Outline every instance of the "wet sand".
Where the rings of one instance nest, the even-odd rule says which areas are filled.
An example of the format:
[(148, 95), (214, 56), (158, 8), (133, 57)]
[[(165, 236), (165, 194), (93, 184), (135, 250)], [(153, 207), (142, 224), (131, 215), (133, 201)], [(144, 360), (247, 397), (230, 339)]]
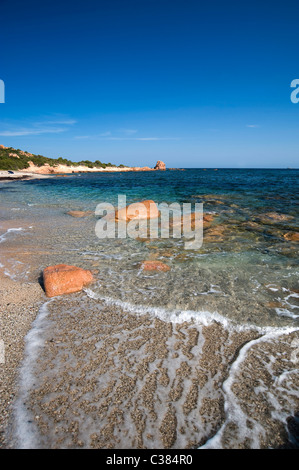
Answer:
[[(280, 419), (285, 415), (285, 422), (294, 425), (294, 419), (291, 415), (298, 411), (298, 397), (299, 379), (296, 370), (299, 337), (298, 332), (268, 338), (255, 331), (229, 331), (216, 322), (206, 326), (186, 322), (174, 324), (148, 315), (139, 315), (105, 303), (95, 303), (93, 299), (87, 299), (85, 293), (63, 296), (48, 303), (47, 327), (44, 332), (43, 346), (39, 349), (37, 358), (32, 353), (30, 370), (38, 379), (30, 390), (19, 390), (19, 370), (24, 354), (24, 339), (46, 298), (39, 284), (18, 283), (2, 275), (0, 279), (0, 301), (1, 339), (5, 345), (5, 363), (0, 365), (1, 378), (0, 411), (0, 448), (21, 447), (54, 448), (196, 448), (203, 445), (217, 433), (216, 448), (291, 447), (286, 425)], [(21, 436), (14, 428), (12, 412), (18, 396), (27, 412), (22, 419), (27, 422)], [(29, 444), (26, 437), (30, 435), (36, 436)]]
[(4, 346), (4, 350), (2, 354), (0, 366), (0, 448), (10, 447), (10, 443), (5, 441), (5, 431), (8, 424), (11, 411), (11, 406), (17, 393), (17, 381), (19, 368), (23, 357), (24, 347), (24, 339), (31, 327), (32, 322), (36, 317), (40, 305), (43, 299), (44, 294), (39, 284), (18, 283), (12, 280), (0, 273), (0, 340)]
[(47, 304), (48, 311), (43, 329), (43, 344), (39, 349), (27, 350), (27, 356), (26, 373), (33, 377), (30, 387), (23, 387), (17, 408), (19, 431), (15, 445), (22, 447), (45, 448), (109, 448), (113, 449), (160, 448), (196, 448), (204, 445), (216, 434), (219, 438), (206, 445), (218, 448), (265, 448), (290, 446), (286, 423), (295, 421), (291, 416), (298, 408), (297, 392), (299, 384), (294, 351), (299, 340), (298, 332), (263, 335), (254, 331), (229, 331), (219, 324), (201, 325), (190, 322), (172, 323), (147, 315), (140, 315), (104, 302), (96, 303), (83, 293), (54, 300)]

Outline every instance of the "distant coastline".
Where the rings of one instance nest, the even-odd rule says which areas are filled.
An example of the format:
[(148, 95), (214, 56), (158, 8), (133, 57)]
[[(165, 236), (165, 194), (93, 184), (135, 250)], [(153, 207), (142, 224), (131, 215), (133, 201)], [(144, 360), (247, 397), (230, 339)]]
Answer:
[(39, 155), (35, 155), (28, 152), (0, 145), (0, 181), (6, 179), (26, 179), (26, 176), (31, 177), (35, 175), (44, 175), (67, 174), (86, 172), (98, 172), (141, 171), (154, 171), (167, 169), (164, 162), (158, 161), (155, 167), (151, 168), (147, 166), (141, 167), (131, 167), (123, 165), (114, 165), (110, 163), (103, 163), (98, 160), (94, 162), (87, 160), (76, 162), (62, 158), (55, 159), (49, 158)]

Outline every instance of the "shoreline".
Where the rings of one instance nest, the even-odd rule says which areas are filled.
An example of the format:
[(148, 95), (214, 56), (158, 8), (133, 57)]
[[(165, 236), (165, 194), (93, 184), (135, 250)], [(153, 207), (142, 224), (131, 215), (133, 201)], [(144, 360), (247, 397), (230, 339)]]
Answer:
[(162, 171), (147, 167), (131, 167), (117, 168), (119, 167), (103, 168), (73, 167), (69, 167), (60, 165), (56, 167), (31, 167), (27, 169), (13, 171), (13, 174), (8, 172), (4, 170), (0, 170), (0, 183), (6, 182), (48, 178), (50, 177), (69, 176), (79, 173), (104, 173), (127, 172), (142, 172), (146, 171), (156, 172)]
[[(79, 360), (75, 379), (78, 396), (90, 393), (89, 382), (85, 383), (86, 371), (93, 371), (96, 382), (105, 376), (104, 390), (98, 389), (98, 395), (91, 398), (91, 403), (100, 403), (100, 410), (109, 389), (109, 414), (104, 412), (106, 424), (104, 437), (99, 433), (90, 433), (90, 440), (82, 441), (77, 433), (71, 433), (71, 444), (67, 444), (70, 435), (63, 430), (71, 428), (74, 418), (70, 401), (65, 416), (56, 414), (67, 389), (73, 398), (73, 382), (67, 371), (73, 367), (67, 360), (61, 363), (62, 369), (55, 372), (55, 379), (44, 378), (44, 385), (25, 391), (20, 388), (20, 370), (26, 360), (30, 359), (25, 340), (46, 299), (43, 289), (38, 282), (31, 283), (16, 281), (4, 275), (0, 269), (0, 339), (5, 345), (5, 363), (0, 363), (0, 449), (12, 449), (17, 445), (13, 436), (15, 405), (20, 399), (27, 414), (29, 437), (33, 426), (41, 438), (37, 440), (35, 448), (54, 448), (58, 445), (74, 448), (121, 448), (124, 443), (128, 449), (149, 448), (155, 443), (163, 448), (192, 449), (202, 446), (209, 448), (222, 448), (219, 440), (224, 432), (226, 443), (235, 435), (230, 429), (230, 423), (234, 423), (233, 416), (225, 415), (225, 401), (233, 405), (236, 398), (241, 399), (242, 406), (255, 407), (259, 423), (267, 419), (270, 410), (259, 397), (248, 394), (252, 378), (240, 375), (244, 366), (246, 371), (258, 370), (261, 343), (268, 348), (266, 355), (275, 354), (275, 350), (280, 348), (279, 334), (272, 345), (267, 339), (267, 335), (261, 335), (254, 331), (233, 332), (216, 322), (209, 325), (196, 326), (193, 322), (174, 323), (165, 321), (145, 313), (141, 315), (109, 304), (94, 304), (93, 300), (89, 299), (90, 306), (88, 310), (78, 308), (81, 303), (81, 293), (65, 295), (52, 304), (50, 315), (53, 327), (50, 338), (57, 337), (57, 342), (44, 337), (46, 349), (37, 350), (41, 364), (38, 376), (42, 376), (55, 368), (56, 357), (76, 345), (76, 355), (82, 358), (86, 340), (90, 346), (90, 355), (94, 350), (99, 352), (89, 358), (90, 365)], [(267, 435), (262, 448), (291, 446), (283, 424), (274, 420), (272, 424), (272, 435)], [(126, 433), (125, 422), (108, 421), (117, 413), (132, 418), (132, 426), (136, 428), (133, 442), (128, 436), (122, 442), (115, 438), (113, 428), (121, 426)], [(159, 415), (155, 410), (156, 400), (161, 393), (169, 395), (166, 413), (161, 423)], [(291, 335), (281, 332), (284, 355), (298, 334), (294, 331)], [(139, 420), (141, 411), (138, 406), (140, 398), (149, 409), (150, 419), (144, 414), (141, 426)], [(88, 403), (78, 400), (78, 409), (85, 413), (91, 412)], [(191, 426), (195, 419), (200, 423), (197, 432), (200, 438), (195, 439)], [(232, 378), (236, 379), (237, 393), (230, 397)], [(157, 435), (144, 434), (150, 427), (150, 421), (154, 424)], [(73, 306), (77, 311), (76, 316), (65, 314)], [(283, 363), (278, 358), (277, 371), (279, 376)], [(54, 391), (57, 396), (57, 402), (48, 399)], [(190, 428), (187, 434), (181, 432), (182, 425)], [(121, 382), (122, 386), (114, 389), (114, 380)], [(213, 377), (213, 384), (207, 385), (208, 376)], [(59, 429), (57, 443), (53, 431)], [(31, 368), (37, 362), (33, 353)], [(118, 366), (116, 370), (112, 367), (115, 359)], [(248, 348), (251, 352), (245, 361), (246, 352)], [(109, 335), (106, 327), (111, 323)], [(200, 399), (200, 389), (204, 392)], [(99, 341), (103, 343), (98, 350)], [(133, 418), (136, 411), (138, 419)]]
[[(292, 448), (286, 427), (294, 422), (293, 413), (289, 409), (287, 421), (269, 418), (274, 410), (270, 401), (265, 405), (264, 397), (254, 393), (255, 382), (261, 380), (269, 389), (270, 397), (274, 393), (281, 404), (284, 400), (284, 390), (279, 391), (265, 373), (267, 369), (259, 370), (261, 362), (278, 351), (273, 368), (274, 376), (285, 376), (283, 358), (279, 358), (279, 352), (290, 354), (292, 341), (296, 340), (297, 332), (260, 335), (252, 331), (234, 332), (215, 322), (208, 325), (185, 321), (181, 323), (168, 322), (144, 313), (140, 315), (103, 302), (95, 303), (93, 299), (85, 300), (87, 308), (80, 308), (83, 296), (79, 293), (61, 297), (52, 303), (47, 313), (47, 327), (43, 334), (43, 345), (38, 345), (40, 339), (37, 335), (33, 344), (26, 345), (24, 358), (28, 374), (34, 378), (19, 384), (19, 394), (14, 411), (22, 432), (8, 439), (8, 447), (43, 449), (59, 448), (132, 449), (149, 449), (248, 448), (243, 430), (254, 448)], [(259, 442), (259, 424), (268, 422), (269, 427)], [(88, 416), (87, 421), (77, 421), (79, 415)], [(254, 416), (249, 415), (254, 408)]]
[(21, 366), (24, 355), (25, 343), (25, 337), (30, 330), (33, 322), (37, 316), (41, 305), (43, 301), (43, 291), (41, 287), (38, 283), (22, 283), (13, 280), (6, 276), (0, 271), (0, 336), (0, 340), (4, 348), (1, 355), (0, 372), (0, 449), (11, 448), (11, 443), (6, 441), (6, 432), (11, 421), (12, 411), (11, 407), (18, 392), (18, 382), (19, 370)]
[[(26, 174), (31, 177), (34, 175), (45, 175), (66, 174), (70, 174), (83, 172), (87, 173), (92, 172), (110, 172), (149, 171), (166, 170), (165, 162), (158, 160), (154, 168), (151, 168), (147, 166), (141, 167), (131, 167), (123, 165), (117, 166), (110, 163), (106, 164), (105, 163), (85, 161), (77, 162), (73, 162), (66, 159), (63, 164), (63, 159), (47, 159), (42, 156), (43, 160), (35, 157), (39, 157), (27, 152), (0, 145), (0, 151), (1, 155), (0, 162), (0, 181), (6, 177), (9, 178), (14, 174), (13, 178), (18, 178), (19, 173), (19, 179), (25, 179)], [(11, 158), (23, 159), (18, 164), (14, 165), (7, 165), (7, 159)], [(1, 170), (2, 158), (3, 156), (5, 159), (4, 167), (8, 170)], [(19, 168), (13, 171), (12, 167)]]
[(33, 172), (19, 171), (14, 171), (13, 174), (9, 173), (7, 172), (9, 171), (0, 170), (0, 183), (15, 181), (21, 181), (35, 179), (40, 179), (47, 178), (51, 175), (39, 174)]

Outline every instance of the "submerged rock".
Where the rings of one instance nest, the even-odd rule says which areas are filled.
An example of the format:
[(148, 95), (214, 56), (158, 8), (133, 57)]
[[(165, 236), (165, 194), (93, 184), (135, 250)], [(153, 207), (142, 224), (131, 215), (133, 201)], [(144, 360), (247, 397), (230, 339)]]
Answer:
[(218, 241), (216, 242), (221, 242), (225, 240), (225, 235), (223, 234), (227, 231), (227, 227), (223, 225), (217, 225), (217, 226), (210, 228), (207, 229), (204, 233), (204, 242), (213, 242)]
[(66, 213), (71, 216), (76, 218), (80, 218), (89, 216), (93, 214), (93, 211), (85, 211), (73, 210), (75, 211), (70, 211)]
[(288, 215), (284, 214), (280, 214), (275, 212), (271, 212), (267, 213), (261, 214), (257, 216), (257, 219), (261, 220), (264, 223), (276, 223), (289, 221), (293, 219), (293, 216)]
[(150, 219), (159, 217), (159, 213), (158, 208), (155, 202), (151, 200), (146, 200), (139, 203), (133, 203), (126, 207), (115, 212), (115, 219), (118, 220), (129, 221), (133, 219), (139, 220)]
[(88, 284), (93, 281), (93, 276), (91, 272), (75, 266), (71, 266), (63, 264), (59, 264), (61, 265), (52, 266), (45, 268), (43, 272), (43, 278), (45, 291), (47, 296), (50, 297), (77, 292), (82, 290), (82, 288)]
[(263, 226), (262, 226), (256, 222), (255, 222), (248, 220), (248, 221), (241, 223), (241, 227), (243, 227), (247, 230), (253, 230), (262, 231), (264, 230)]
[(141, 264), (141, 268), (145, 271), (161, 271), (166, 272), (170, 270), (170, 267), (164, 263), (163, 263), (159, 261), (145, 261)]
[(288, 241), (299, 242), (299, 232), (287, 232), (287, 233), (283, 235), (286, 240)]
[[(185, 225), (193, 230), (194, 230), (196, 222), (196, 220), (201, 220), (201, 214), (199, 213), (193, 212), (195, 213), (188, 214), (184, 216), (180, 216), (174, 217), (172, 221), (170, 222), (170, 226), (175, 227), (179, 226), (183, 227)], [(204, 228), (209, 227), (214, 218), (214, 215), (210, 214), (204, 214), (202, 218)]]

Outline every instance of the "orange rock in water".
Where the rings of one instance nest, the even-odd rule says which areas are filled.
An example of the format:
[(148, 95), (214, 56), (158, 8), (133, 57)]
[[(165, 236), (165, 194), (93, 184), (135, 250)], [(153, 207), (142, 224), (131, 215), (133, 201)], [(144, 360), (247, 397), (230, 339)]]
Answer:
[(78, 267), (61, 264), (62, 265), (51, 266), (44, 269), (43, 274), (43, 278), (45, 291), (47, 296), (50, 297), (58, 296), (64, 294), (74, 293), (79, 291), (93, 280), (93, 276), (91, 272)]
[(145, 261), (141, 264), (141, 268), (145, 271), (161, 271), (166, 272), (170, 270), (170, 267), (167, 265), (161, 262), (157, 261)]
[[(191, 227), (192, 231), (195, 227), (195, 224), (196, 220), (201, 220), (201, 214), (196, 212), (194, 213), (188, 214), (184, 216), (176, 217), (173, 219), (172, 226), (177, 226), (186, 224), (187, 227)], [(202, 218), (203, 223), (203, 227), (207, 227), (213, 221), (214, 217), (212, 214), (204, 214)]]
[(219, 225), (212, 228), (207, 229), (204, 235), (204, 242), (215, 242), (223, 241), (224, 239), (224, 233), (227, 227)]
[(156, 165), (154, 169), (157, 170), (166, 170), (166, 166), (164, 162), (162, 161), (157, 161)]
[(67, 212), (67, 214), (73, 217), (78, 218), (86, 217), (91, 215), (94, 213), (91, 211), (85, 211), (73, 210), (75, 211), (71, 211)]
[(214, 217), (212, 214), (207, 214), (203, 216), (203, 220), (204, 224), (205, 222), (209, 222), (213, 221)]
[(298, 242), (299, 240), (299, 232), (289, 232), (285, 234), (284, 233), (284, 238), (288, 241)]
[(115, 216), (115, 220), (120, 220), (129, 221), (133, 219), (140, 220), (155, 218), (159, 217), (159, 213), (158, 208), (155, 202), (151, 200), (146, 200), (139, 203), (134, 203), (120, 210), (116, 211)]

